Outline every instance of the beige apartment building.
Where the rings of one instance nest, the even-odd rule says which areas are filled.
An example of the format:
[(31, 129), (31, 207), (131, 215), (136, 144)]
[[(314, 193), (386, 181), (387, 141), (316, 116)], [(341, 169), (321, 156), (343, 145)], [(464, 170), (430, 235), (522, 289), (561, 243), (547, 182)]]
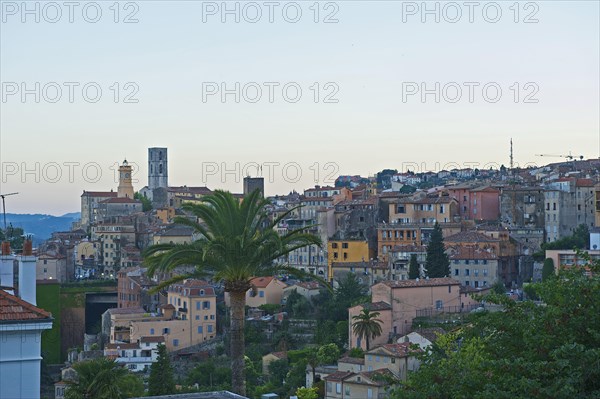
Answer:
[(144, 337), (164, 337), (166, 347), (170, 351), (181, 349), (207, 341), (216, 336), (216, 296), (213, 287), (201, 280), (187, 280), (182, 283), (171, 285), (168, 290), (168, 304), (161, 306), (161, 315), (150, 314), (139, 308), (122, 308), (110, 310), (110, 338), (111, 342), (121, 341), (126, 342), (138, 342)]

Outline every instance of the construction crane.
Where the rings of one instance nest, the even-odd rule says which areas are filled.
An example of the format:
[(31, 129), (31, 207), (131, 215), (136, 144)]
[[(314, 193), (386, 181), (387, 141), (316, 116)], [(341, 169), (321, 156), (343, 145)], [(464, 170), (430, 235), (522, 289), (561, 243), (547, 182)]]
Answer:
[(16, 191), (15, 193), (1, 194), (0, 195), (0, 196), (2, 200), (3, 213), (4, 229), (5, 234), (8, 234), (7, 229), (6, 216), (5, 197), (18, 194)]
[(568, 155), (543, 154), (536, 154), (536, 156), (543, 157), (552, 157), (565, 158), (572, 161), (576, 159), (577, 157), (580, 161), (581, 160), (585, 159), (583, 155), (576, 156), (571, 154), (571, 152), (570, 151)]

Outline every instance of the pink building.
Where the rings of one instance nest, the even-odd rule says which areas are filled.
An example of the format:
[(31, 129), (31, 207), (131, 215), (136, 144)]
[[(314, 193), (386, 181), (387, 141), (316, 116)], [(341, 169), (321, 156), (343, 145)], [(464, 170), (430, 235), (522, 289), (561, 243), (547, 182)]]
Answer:
[(459, 184), (447, 188), (449, 195), (458, 201), (458, 208), (459, 214), (463, 219), (472, 220), (497, 220), (500, 216), (500, 190), (489, 186), (479, 186), (471, 184)]
[(417, 280), (385, 281), (376, 284), (371, 287), (372, 295), (372, 303), (355, 306), (349, 309), (349, 348), (360, 347), (366, 350), (366, 343), (352, 332), (352, 317), (359, 314), (365, 306), (380, 313), (379, 319), (382, 320), (382, 334), (370, 342), (371, 349), (378, 345), (386, 344), (391, 337), (398, 335), (404, 335), (412, 331), (412, 321), (418, 315), (418, 311), (427, 312), (445, 311), (450, 312), (460, 312), (463, 307), (461, 306), (460, 283), (456, 280), (448, 277), (444, 278), (437, 278)]

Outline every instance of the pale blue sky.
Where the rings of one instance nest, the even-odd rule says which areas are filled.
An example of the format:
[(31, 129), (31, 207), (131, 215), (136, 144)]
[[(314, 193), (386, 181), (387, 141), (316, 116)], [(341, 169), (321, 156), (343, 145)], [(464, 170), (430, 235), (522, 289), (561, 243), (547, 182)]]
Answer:
[[(484, 21), (480, 7), (474, 11), (475, 23), (468, 22), (466, 13), (458, 23), (420, 21), (420, 14), (402, 19), (403, 1), (338, 1), (337, 24), (313, 23), (312, 1), (299, 3), (304, 14), (297, 24), (287, 23), (277, 7), (274, 23), (267, 23), (265, 14), (259, 23), (220, 21), (219, 14), (202, 23), (202, 2), (138, 1), (137, 24), (113, 23), (112, 2), (99, 2), (104, 14), (97, 24), (86, 23), (76, 8), (74, 24), (68, 23), (66, 14), (59, 23), (20, 21), (20, 15), (2, 15), (0, 46), (0, 63), (2, 84), (42, 82), (99, 82), (104, 96), (95, 104), (85, 102), (76, 88), (74, 104), (67, 101), (65, 88), (62, 99), (54, 105), (42, 99), (38, 105), (30, 95), (23, 104), (18, 95), (7, 97), (1, 105), (1, 159), (5, 168), (0, 192), (20, 191), (21, 195), (10, 203), (9, 211), (60, 213), (78, 210), (81, 190), (117, 189), (110, 166), (124, 157), (141, 165), (137, 189), (145, 185), (147, 147), (168, 146), (171, 184), (202, 185), (202, 162), (224, 162), (232, 168), (235, 162), (298, 162), (304, 171), (297, 184), (283, 178), (279, 167), (272, 184), (267, 184), (267, 194), (300, 190), (314, 184), (309, 166), (319, 161), (323, 183), (323, 163), (336, 162), (340, 174), (372, 174), (386, 167), (401, 169), (413, 161), (431, 170), (447, 163), (508, 164), (508, 141), (513, 136), (516, 163), (548, 162), (536, 153), (560, 154), (570, 152), (598, 158), (600, 150), (599, 134), (599, 2), (536, 1), (538, 24), (514, 23), (511, 2), (501, 2), (502, 16), (497, 24)], [(274, 104), (264, 100), (254, 104), (245, 101), (221, 103), (217, 96), (202, 103), (202, 82), (241, 82), (298, 82), (304, 93), (299, 103), (286, 103), (276, 89)], [(430, 95), (424, 104), (417, 95), (402, 102), (403, 82), (441, 82), (497, 82), (504, 92), (497, 103), (487, 103), (476, 88), (474, 102), (435, 103)], [(101, 180), (95, 183), (83, 180), (81, 166), (75, 167), (74, 182), (68, 181), (67, 166), (56, 183), (44, 181), (42, 166), (51, 162), (97, 163), (103, 168)], [(314, 103), (309, 87), (315, 82), (334, 82), (339, 88), (338, 103)], [(114, 103), (109, 87), (115, 82), (136, 82), (138, 104)], [(535, 82), (539, 103), (513, 103), (512, 83)], [(206, 185), (240, 191), (242, 186), (229, 174), (224, 180), (214, 176), (206, 178)], [(8, 163), (24, 163), (31, 169), (40, 161), (40, 173), (7, 175)], [(519, 3), (521, 20), (533, 10)]]

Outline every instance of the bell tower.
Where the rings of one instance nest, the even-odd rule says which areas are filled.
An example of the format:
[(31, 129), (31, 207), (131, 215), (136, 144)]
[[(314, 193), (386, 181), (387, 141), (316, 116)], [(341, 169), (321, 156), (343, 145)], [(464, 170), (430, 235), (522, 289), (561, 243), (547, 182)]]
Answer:
[(148, 187), (151, 191), (157, 188), (168, 188), (168, 169), (167, 148), (161, 147), (154, 147), (152, 148), (148, 148)]
[(122, 165), (119, 168), (119, 177), (118, 194), (117, 192), (118, 197), (124, 197), (128, 198), (133, 199), (134, 193), (132, 182), (132, 167), (128, 164), (127, 160), (124, 160)]

